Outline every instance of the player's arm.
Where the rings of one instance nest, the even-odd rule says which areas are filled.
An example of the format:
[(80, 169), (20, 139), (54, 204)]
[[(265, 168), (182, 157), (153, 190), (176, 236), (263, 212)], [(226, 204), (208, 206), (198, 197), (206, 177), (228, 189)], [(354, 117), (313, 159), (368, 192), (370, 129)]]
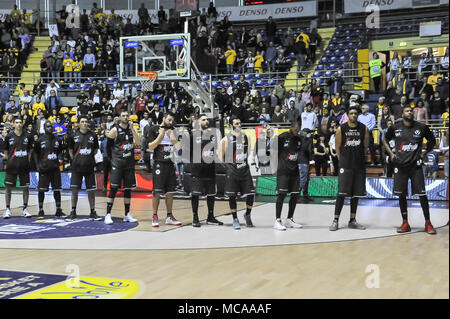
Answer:
[(335, 134), (335, 142), (336, 154), (338, 158), (339, 161), (340, 159), (340, 150), (342, 142), (342, 138), (341, 127), (338, 127)]
[(219, 160), (223, 163), (225, 163), (225, 157), (227, 145), (227, 140), (225, 136), (224, 138), (222, 138), (219, 149)]
[(113, 140), (116, 139), (118, 134), (117, 129), (118, 128), (114, 127), (112, 129), (108, 131), (107, 129), (105, 132), (105, 136), (108, 138)]
[(132, 121), (129, 122), (129, 123), (131, 131), (133, 136), (134, 142), (136, 145), (141, 146), (141, 137), (137, 132), (134, 126)]
[(393, 130), (393, 126), (391, 126), (387, 131), (383, 140), (383, 145), (385, 149), (388, 153), (391, 159), (394, 159), (396, 156), (394, 152), (392, 151), (390, 146), (389, 145), (389, 141), (393, 138), (394, 134)]
[(425, 153), (427, 153), (433, 150), (436, 144), (436, 139), (434, 135), (427, 125), (425, 128), (424, 136), (427, 141), (427, 145)]
[(179, 150), (181, 148), (181, 144), (175, 136), (174, 131), (172, 129), (168, 129), (170, 130), (167, 130), (167, 134), (168, 134), (171, 141), (176, 150)]
[(364, 145), (364, 151), (366, 154), (369, 146), (370, 137), (369, 134), (372, 134), (371, 131), (370, 132), (366, 126), (365, 128)]
[(158, 133), (159, 133), (157, 137), (155, 139), (154, 137), (154, 133), (153, 135), (151, 131), (150, 134), (150, 138), (151, 142), (148, 143), (148, 148), (151, 152), (152, 151), (158, 147), (164, 137), (165, 133), (165, 129), (160, 127)]

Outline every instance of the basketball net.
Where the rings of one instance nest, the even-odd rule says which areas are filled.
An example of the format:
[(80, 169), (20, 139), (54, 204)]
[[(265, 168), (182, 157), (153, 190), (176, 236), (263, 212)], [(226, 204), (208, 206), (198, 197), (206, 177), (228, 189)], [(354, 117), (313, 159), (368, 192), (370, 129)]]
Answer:
[(154, 83), (157, 78), (158, 74), (158, 72), (154, 71), (145, 71), (141, 72), (137, 72), (140, 77), (139, 79), (142, 87), (141, 88), (143, 91), (148, 92), (152, 92), (153, 90)]

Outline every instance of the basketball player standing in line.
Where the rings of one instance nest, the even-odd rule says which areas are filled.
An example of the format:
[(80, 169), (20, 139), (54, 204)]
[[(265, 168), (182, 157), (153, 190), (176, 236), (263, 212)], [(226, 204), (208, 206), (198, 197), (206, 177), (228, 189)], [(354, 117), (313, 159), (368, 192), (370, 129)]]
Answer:
[[(286, 228), (301, 228), (303, 226), (293, 221), (293, 217), (299, 195), (299, 189), (300, 175), (298, 162), (299, 154), (301, 149), (300, 128), (300, 122), (292, 122), (291, 125), (290, 130), (281, 134), (277, 137), (278, 141), (278, 158), (277, 181), (276, 221), (275, 219), (274, 228), (278, 230), (286, 230)], [(281, 221), (281, 214), (284, 201), (288, 193), (290, 194), (289, 209), (287, 218), (284, 226)]]
[[(410, 232), (411, 228), (408, 222), (407, 209), (408, 181), (411, 178), (411, 186), (412, 196), (419, 196), (420, 203), (422, 208), (425, 220), (425, 231), (429, 234), (437, 234), (430, 220), (429, 203), (426, 194), (424, 176), (422, 166), (424, 162), (423, 157), (427, 153), (433, 150), (436, 143), (436, 139), (427, 125), (414, 120), (413, 109), (409, 106), (405, 106), (402, 112), (402, 119), (387, 129), (383, 142), (384, 146), (394, 164), (394, 195), (399, 196), (399, 205), (403, 221), (402, 226), (396, 229), (398, 233)], [(389, 140), (395, 140), (394, 154), (389, 146)], [(422, 146), (424, 137), (427, 141), (426, 151), (422, 154)]]
[(6, 169), (5, 184), (5, 194), (6, 210), (3, 216), (6, 219), (11, 217), (11, 212), (10, 208), (12, 187), (13, 189), (16, 185), (18, 176), (19, 177), (20, 187), (22, 188), (23, 196), (23, 207), (22, 216), (27, 218), (32, 217), (27, 208), (29, 196), (29, 190), (30, 178), (29, 176), (31, 153), (32, 155), (33, 139), (30, 135), (23, 131), (23, 123), (21, 118), (17, 117), (12, 120), (14, 129), (6, 136), (5, 141), (4, 161), (8, 160)]
[(117, 191), (121, 188), (123, 183), (123, 189), (125, 213), (123, 220), (125, 222), (138, 222), (130, 213), (131, 189), (136, 187), (135, 165), (134, 152), (134, 145), (140, 145), (141, 141), (140, 137), (134, 128), (133, 123), (129, 118), (128, 111), (121, 111), (118, 124), (113, 126), (110, 131), (105, 131), (105, 136), (113, 140), (112, 149), (110, 189), (107, 201), (107, 212), (104, 221), (105, 224), (113, 224), (111, 212)]
[(369, 132), (367, 127), (363, 124), (357, 121), (358, 115), (358, 110), (354, 105), (347, 110), (348, 117), (348, 121), (340, 126), (337, 130), (335, 135), (336, 151), (339, 162), (338, 191), (335, 207), (335, 213), (333, 222), (329, 229), (331, 231), (336, 231), (338, 228), (338, 222), (344, 203), (346, 197), (351, 197), (350, 202), (350, 211), (351, 215), (348, 227), (352, 229), (356, 229), (365, 230), (365, 227), (356, 222), (356, 215), (359, 197), (366, 197), (366, 189), (365, 185), (366, 179), (365, 154), (369, 145)]
[[(214, 217), (214, 207), (216, 191), (215, 158), (215, 148), (207, 149), (209, 143), (216, 143), (216, 141), (209, 128), (209, 120), (205, 114), (201, 114), (195, 124), (195, 126), (191, 133), (190, 139), (192, 164), (192, 188), (191, 201), (193, 213), (193, 227), (201, 227), (198, 217), (199, 195), (206, 196), (208, 211), (207, 224), (222, 225), (224, 224)], [(200, 158), (196, 157), (200, 154)]]
[(151, 127), (149, 133), (149, 138), (148, 149), (153, 152), (154, 163), (152, 168), (153, 186), (153, 193), (154, 195), (152, 203), (153, 212), (152, 223), (152, 227), (159, 227), (158, 211), (161, 195), (165, 195), (165, 200), (167, 212), (167, 217), (164, 224), (180, 226), (181, 222), (174, 217), (172, 212), (173, 206), (173, 194), (175, 193), (177, 183), (174, 162), (174, 151), (180, 149), (180, 143), (176, 138), (174, 134), (174, 116), (170, 113), (163, 114), (163, 120), (160, 126), (156, 125)]
[(81, 188), (83, 179), (84, 177), (90, 209), (90, 220), (101, 220), (101, 218), (97, 216), (95, 209), (95, 202), (96, 178), (94, 170), (95, 166), (95, 155), (99, 147), (97, 135), (89, 129), (88, 117), (86, 115), (82, 115), (78, 118), (79, 124), (79, 129), (75, 131), (73, 135), (68, 138), (68, 149), (70, 157), (72, 160), (72, 170), (71, 181), (72, 195), (71, 199), (72, 205), (72, 209), (67, 219), (65, 220), (75, 220), (77, 216), (76, 210), (78, 199), (78, 193)]
[(227, 167), (226, 178), (225, 193), (229, 198), (229, 204), (233, 219), (233, 226), (235, 230), (239, 230), (240, 226), (237, 214), (237, 204), (236, 197), (239, 192), (242, 197), (246, 197), (246, 212), (244, 215), (247, 227), (253, 227), (250, 214), (253, 206), (255, 192), (252, 178), (249, 166), (247, 161), (249, 153), (249, 141), (247, 136), (241, 131), (241, 120), (233, 115), (230, 119), (232, 131), (225, 136), (221, 141), (219, 154), (219, 158)]
[(45, 214), (44, 215), (43, 205), (45, 197), (45, 192), (49, 191), (49, 185), (51, 184), (56, 205), (56, 212), (55, 216), (58, 218), (62, 218), (66, 217), (61, 208), (61, 190), (62, 186), (61, 179), (61, 174), (59, 166), (59, 159), (63, 151), (63, 143), (58, 137), (53, 134), (53, 130), (51, 122), (47, 120), (44, 124), (45, 133), (41, 135), (35, 145), (33, 153), (36, 165), (39, 171), (38, 196), (38, 202), (39, 208), (38, 219), (43, 219)]

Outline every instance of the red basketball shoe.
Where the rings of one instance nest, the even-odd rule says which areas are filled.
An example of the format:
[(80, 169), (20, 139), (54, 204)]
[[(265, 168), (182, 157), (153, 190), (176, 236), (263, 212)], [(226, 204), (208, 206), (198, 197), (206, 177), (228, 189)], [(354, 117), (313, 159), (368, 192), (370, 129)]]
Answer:
[(433, 235), (435, 235), (437, 233), (430, 221), (426, 221), (425, 226), (425, 230), (428, 234)]
[(403, 233), (410, 232), (411, 230), (410, 226), (407, 220), (404, 220), (402, 224), (398, 229), (397, 227), (397, 233)]

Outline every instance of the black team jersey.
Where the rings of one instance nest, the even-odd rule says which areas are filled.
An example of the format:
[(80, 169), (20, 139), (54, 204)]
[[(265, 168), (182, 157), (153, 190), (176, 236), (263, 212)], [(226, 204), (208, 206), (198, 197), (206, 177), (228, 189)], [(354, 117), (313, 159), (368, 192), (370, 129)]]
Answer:
[(278, 137), (278, 168), (277, 175), (299, 175), (299, 170), (298, 165), (301, 148), (301, 138), (297, 135), (293, 135), (290, 131), (282, 133)]
[[(174, 146), (168, 134), (166, 132), (160, 144), (153, 150), (153, 161), (163, 163), (168, 163), (173, 162), (172, 159), (173, 158)], [(149, 133), (149, 142), (152, 142), (158, 138), (160, 126), (156, 125), (150, 128)]]
[(201, 130), (191, 130), (190, 141), (191, 148), (190, 150), (191, 154), (192, 172), (192, 176), (203, 178), (215, 179), (215, 157), (216, 141), (214, 136), (210, 134), (211, 130), (207, 129), (203, 134)]
[(341, 143), (340, 152), (339, 167), (346, 169), (356, 169), (361, 170), (365, 169), (365, 161), (364, 142), (366, 130), (366, 126), (358, 121), (356, 127), (353, 128), (349, 126), (348, 122), (341, 125)]
[[(237, 137), (231, 133), (228, 133), (226, 136), (228, 145), (227, 146), (228, 150), (226, 151), (225, 158), (225, 163), (227, 164), (227, 168), (238, 175), (245, 174), (249, 172), (249, 167), (247, 162), (249, 145), (248, 137), (243, 133), (237, 136)], [(231, 154), (233, 158), (229, 158)], [(232, 153), (229, 152), (232, 151)]]
[(59, 138), (52, 134), (45, 134), (47, 133), (41, 135), (35, 145), (34, 149), (38, 157), (38, 168), (40, 172), (48, 172), (60, 169), (59, 168), (59, 157), (63, 150), (63, 143)]
[(111, 166), (120, 169), (128, 170), (129, 169), (134, 169), (135, 164), (134, 155), (134, 141), (132, 132), (129, 126), (124, 129), (119, 125), (115, 125), (117, 132), (117, 137), (113, 140), (111, 150)]
[(15, 134), (15, 131), (11, 131), (5, 138), (5, 150), (8, 151), (8, 159), (6, 171), (13, 174), (29, 172), (29, 161), (28, 157), (30, 152), (33, 147), (33, 137), (30, 135), (24, 132), (19, 136)]
[(97, 135), (89, 130), (84, 134), (80, 130), (76, 130), (73, 135), (70, 136), (68, 140), (68, 148), (73, 150), (72, 171), (79, 172), (87, 172), (91, 173), (94, 171), (95, 163), (95, 155), (99, 147)]
[(432, 150), (436, 143), (436, 140), (433, 134), (427, 125), (413, 120), (412, 126), (408, 127), (403, 124), (403, 120), (397, 122), (388, 129), (385, 135), (386, 141), (395, 140), (395, 149), (396, 159), (394, 164), (398, 167), (404, 168), (422, 165), (422, 158), (421, 160), (423, 139), (427, 139), (427, 152)]

